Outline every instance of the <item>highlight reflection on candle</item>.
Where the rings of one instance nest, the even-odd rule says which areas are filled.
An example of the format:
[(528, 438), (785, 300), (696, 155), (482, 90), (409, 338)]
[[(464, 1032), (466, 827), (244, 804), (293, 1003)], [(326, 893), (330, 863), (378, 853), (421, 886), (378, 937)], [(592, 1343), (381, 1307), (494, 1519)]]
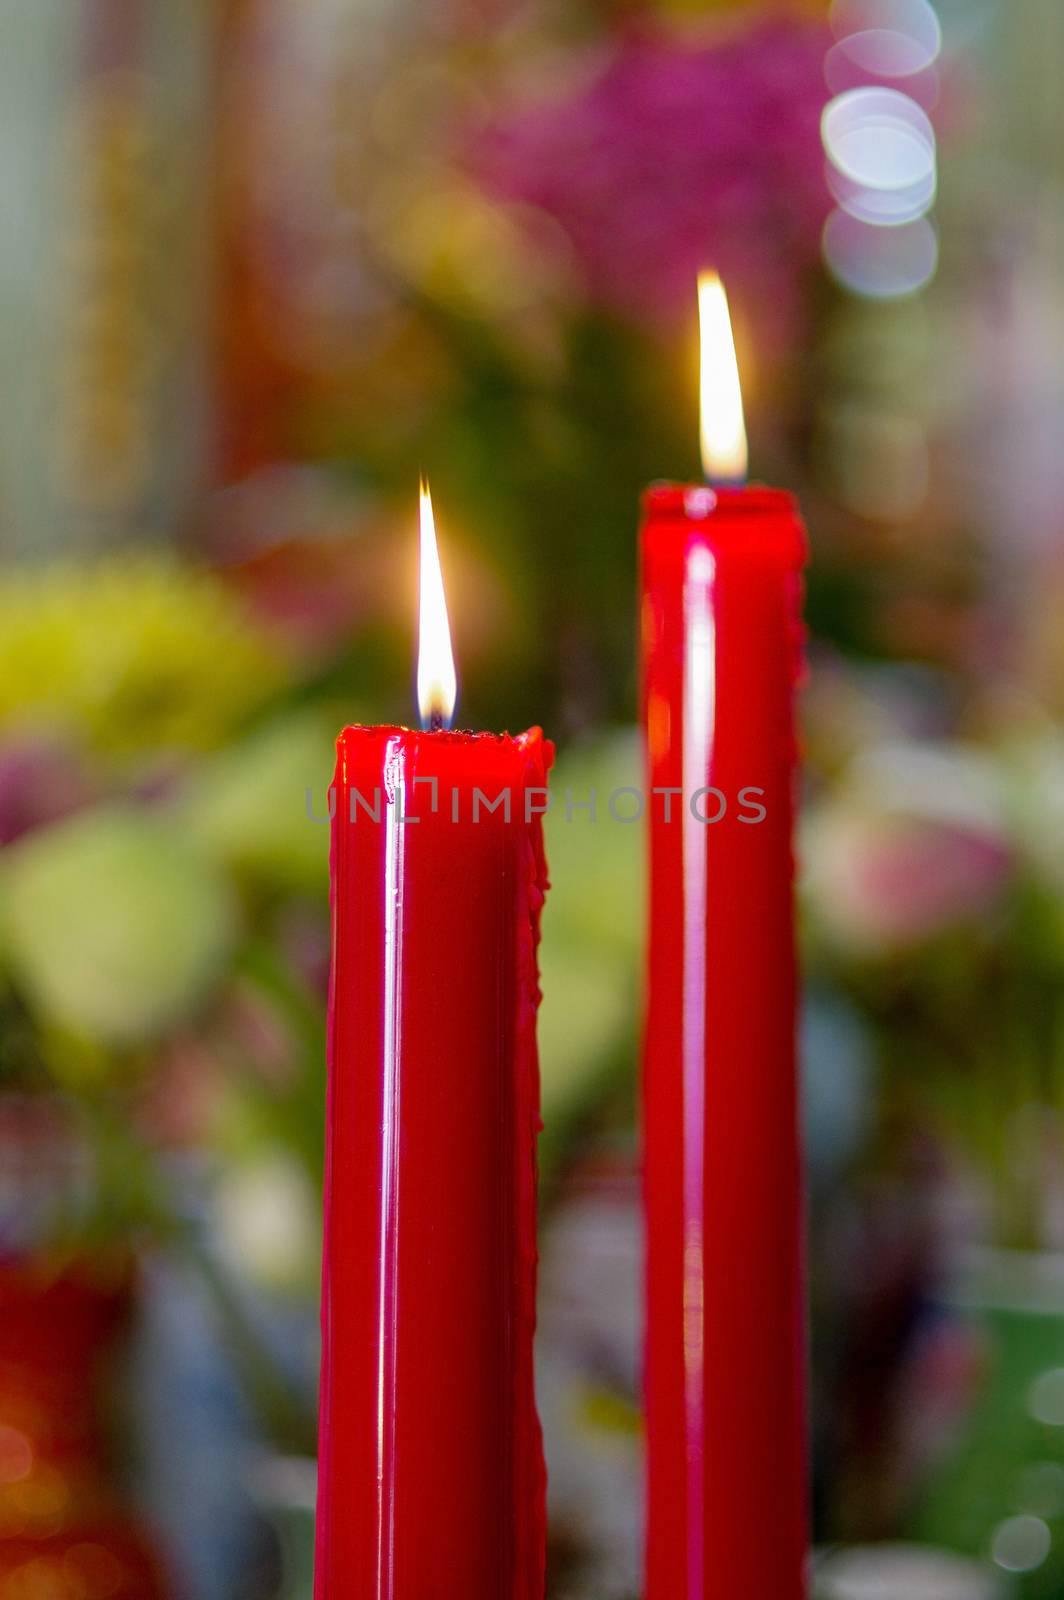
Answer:
[[(702, 1441), (705, 1424), (704, 1364), (705, 1342), (704, 1301), (705, 1116), (706, 984), (707, 828), (685, 806), (683, 845), (683, 1020), (682, 1032), (683, 1172), (683, 1319), (685, 1447), (688, 1543), (688, 1593), (695, 1598), (703, 1593), (705, 1564), (703, 1503), (705, 1482)], [(712, 781), (716, 688), (716, 630), (713, 589), (717, 565), (711, 552), (696, 544), (687, 556), (684, 586), (685, 647), (683, 669), (683, 788), (690, 795)]]

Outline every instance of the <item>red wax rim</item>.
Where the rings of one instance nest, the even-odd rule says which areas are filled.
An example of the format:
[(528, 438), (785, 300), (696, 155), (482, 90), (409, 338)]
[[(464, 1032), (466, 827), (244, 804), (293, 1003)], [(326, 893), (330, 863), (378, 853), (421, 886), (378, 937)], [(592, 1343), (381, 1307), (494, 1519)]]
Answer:
[(451, 744), (474, 742), (499, 746), (508, 745), (527, 748), (544, 742), (541, 728), (535, 727), (516, 735), (482, 730), (468, 730), (459, 728), (437, 729), (412, 728), (406, 725), (369, 725), (353, 724), (343, 728), (337, 739), (338, 745), (365, 739), (376, 742), (391, 736), (415, 736)]
[(643, 510), (648, 517), (674, 517), (686, 520), (698, 520), (725, 513), (729, 516), (756, 516), (768, 513), (793, 517), (798, 515), (797, 499), (787, 491), (755, 484), (746, 486), (720, 486), (664, 482), (651, 485), (642, 496)]

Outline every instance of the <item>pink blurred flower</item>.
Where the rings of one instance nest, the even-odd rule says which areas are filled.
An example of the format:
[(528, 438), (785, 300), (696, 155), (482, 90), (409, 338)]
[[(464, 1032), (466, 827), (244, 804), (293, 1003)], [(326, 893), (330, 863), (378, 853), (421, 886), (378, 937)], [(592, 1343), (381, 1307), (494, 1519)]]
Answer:
[(1007, 831), (996, 772), (980, 755), (948, 746), (901, 746), (881, 748), (856, 764), (846, 783), (810, 817), (804, 838), (804, 875), (810, 909), (830, 939), (851, 950), (874, 953), (918, 946), (935, 935), (984, 916), (1004, 892), (1015, 872), (1015, 852)]
[(96, 791), (78, 754), (42, 735), (15, 736), (0, 748), (0, 845), (10, 844), (35, 828), (57, 821), (82, 807), (95, 797)]
[(709, 264), (758, 298), (758, 316), (771, 318), (778, 333), (786, 330), (798, 304), (800, 277), (818, 258), (820, 231), (829, 208), (818, 124), (827, 93), (822, 72), (827, 36), (821, 27), (782, 17), (729, 33), (711, 44), (695, 47), (667, 37), (633, 32), (612, 45), (595, 74), (575, 92), (501, 114), (478, 138), (473, 161), (485, 184), (502, 197), (541, 209), (565, 230), (588, 293), (606, 307), (641, 321), (667, 321), (691, 313), (696, 273)]
[(830, 846), (831, 885), (829, 918), (838, 932), (860, 946), (895, 947), (918, 943), (950, 927), (979, 917), (998, 897), (1010, 875), (1011, 859), (1001, 840), (927, 819), (852, 817), (839, 825)]

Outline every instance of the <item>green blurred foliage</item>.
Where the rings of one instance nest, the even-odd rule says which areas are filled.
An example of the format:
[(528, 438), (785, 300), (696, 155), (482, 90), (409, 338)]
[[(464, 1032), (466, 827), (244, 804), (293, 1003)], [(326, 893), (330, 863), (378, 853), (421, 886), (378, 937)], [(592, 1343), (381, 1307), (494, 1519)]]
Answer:
[[(632, 733), (623, 733), (578, 745), (562, 754), (551, 776), (552, 803), (545, 825), (551, 887), (544, 912), (540, 960), (542, 993), (539, 1033), (544, 1123), (543, 1163), (549, 1169), (564, 1149), (566, 1129), (617, 1074), (631, 1078), (634, 1071), (634, 1044), (639, 985), (644, 866), (642, 829), (613, 820), (607, 805), (615, 790), (641, 784), (640, 745)], [(596, 811), (593, 819), (586, 807), (594, 795)]]
[[(97, 1044), (123, 1049), (145, 1044), (195, 1012), (216, 984), (235, 934), (236, 910), (227, 881), (162, 818), (123, 808), (95, 810), (43, 830), (6, 854), (3, 877), (3, 951), (42, 1024)], [(72, 1054), (68, 1064), (75, 1077), (79, 1066)]]
[(288, 666), (278, 645), (216, 577), (167, 555), (130, 553), (106, 561), (66, 562), (8, 571), (0, 582), (0, 729), (56, 733), (79, 745), (127, 760), (215, 747), (276, 694), (288, 677)]
[(179, 809), (180, 824), (207, 855), (252, 889), (312, 896), (320, 900), (326, 892), (328, 875), (328, 828), (321, 824), (328, 814), (327, 792), (333, 776), (335, 737), (340, 725), (339, 716), (327, 708), (311, 707), (284, 714), (204, 763), (190, 779)]

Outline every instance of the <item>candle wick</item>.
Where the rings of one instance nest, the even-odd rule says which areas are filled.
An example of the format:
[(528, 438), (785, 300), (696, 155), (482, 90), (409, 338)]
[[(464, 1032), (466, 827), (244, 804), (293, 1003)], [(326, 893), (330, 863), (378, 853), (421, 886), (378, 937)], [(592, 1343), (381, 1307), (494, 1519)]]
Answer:
[(427, 731), (436, 732), (443, 731), (445, 725), (443, 714), (438, 708), (434, 708), (430, 715), (428, 723)]

